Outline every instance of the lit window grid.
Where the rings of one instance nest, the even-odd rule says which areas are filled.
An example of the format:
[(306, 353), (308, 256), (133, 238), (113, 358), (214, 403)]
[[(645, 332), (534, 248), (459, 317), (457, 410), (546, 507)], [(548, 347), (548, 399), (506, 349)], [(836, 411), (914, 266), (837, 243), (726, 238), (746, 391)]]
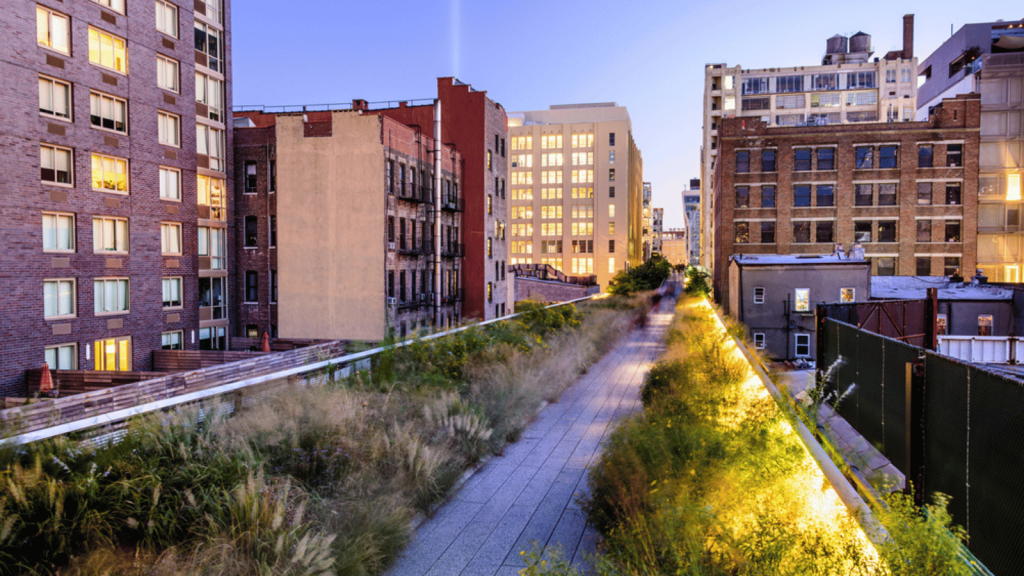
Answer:
[(124, 39), (96, 29), (89, 26), (88, 32), (89, 46), (89, 61), (94, 64), (121, 74), (128, 75), (127, 51)]
[(37, 5), (37, 43), (41, 46), (63, 54), (70, 54), (70, 21), (67, 16), (49, 9)]
[(129, 194), (128, 163), (127, 159), (93, 153), (91, 157), (92, 177), (92, 190), (123, 194)]

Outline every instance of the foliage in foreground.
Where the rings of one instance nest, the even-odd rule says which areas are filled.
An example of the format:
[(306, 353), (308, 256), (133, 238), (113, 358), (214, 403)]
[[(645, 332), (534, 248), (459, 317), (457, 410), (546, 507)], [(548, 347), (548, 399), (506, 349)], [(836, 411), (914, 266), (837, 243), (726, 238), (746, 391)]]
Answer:
[[(954, 556), (962, 530), (948, 531), (950, 520), (941, 496), (924, 514), (901, 496), (890, 497), (888, 510), (879, 515), (892, 539), (876, 551), (865, 541), (855, 520), (826, 496), (827, 483), (806, 484), (821, 475), (769, 396), (752, 394), (743, 387), (749, 370), (742, 361), (725, 353), (726, 336), (705, 315), (689, 315), (684, 311), (671, 332), (675, 335), (666, 358), (651, 370), (641, 392), (645, 413), (619, 425), (589, 477), (591, 495), (585, 506), (590, 520), (605, 537), (606, 553), (596, 564), (600, 574), (800, 575), (805, 574), (962, 574), (965, 567)], [(570, 574), (565, 566), (528, 564), (536, 574)]]
[(617, 273), (609, 283), (608, 292), (614, 295), (627, 296), (639, 292), (657, 289), (671, 275), (673, 268), (670, 262), (658, 254), (654, 254), (650, 259), (638, 266)]
[(217, 574), (376, 574), (387, 568), (407, 542), (410, 519), (437, 504), (466, 467), (517, 437), (543, 399), (551, 400), (631, 327), (634, 312), (603, 303), (581, 314), (571, 306), (553, 309), (524, 306), (528, 313), (516, 321), (465, 330), (459, 334), (390, 350), (377, 361), (374, 369), (340, 381), (320, 374), (318, 386), (297, 387), (263, 398), (231, 419), (220, 416), (225, 406), (214, 404), (182, 412), (139, 419), (119, 443), (100, 447), (60, 439), (0, 452), (0, 573), (212, 575)]

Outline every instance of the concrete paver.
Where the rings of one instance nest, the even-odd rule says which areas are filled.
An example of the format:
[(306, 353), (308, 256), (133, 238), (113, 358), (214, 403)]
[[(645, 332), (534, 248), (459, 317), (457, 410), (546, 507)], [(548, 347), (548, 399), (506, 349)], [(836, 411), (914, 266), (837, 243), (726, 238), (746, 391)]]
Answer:
[(584, 553), (593, 553), (600, 537), (588, 523), (577, 501), (587, 488), (587, 468), (593, 463), (616, 420), (641, 409), (638, 392), (647, 371), (662, 352), (664, 336), (673, 314), (673, 302), (667, 298), (649, 317), (647, 326), (631, 332), (562, 394), (559, 401), (545, 407), (518, 440), (478, 470), (447, 503), (419, 527), (414, 538), (389, 574), (393, 576), (417, 576), (429, 574), (507, 576), (516, 574), (524, 565), (519, 551), (532, 549), (534, 543), (542, 547), (562, 546), (564, 557), (582, 565)]

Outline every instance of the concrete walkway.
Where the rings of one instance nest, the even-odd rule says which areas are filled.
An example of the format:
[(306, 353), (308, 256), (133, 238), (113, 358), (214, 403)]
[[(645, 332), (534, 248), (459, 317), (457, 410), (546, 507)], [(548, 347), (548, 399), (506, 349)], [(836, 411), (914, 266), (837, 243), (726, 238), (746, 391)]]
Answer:
[(581, 564), (583, 552), (592, 553), (600, 536), (588, 524), (576, 498), (587, 491), (587, 469), (595, 460), (615, 421), (641, 409), (638, 393), (647, 370), (663, 351), (663, 340), (672, 316), (674, 302), (667, 297), (658, 310), (650, 314), (647, 327), (634, 330), (559, 397), (559, 401), (544, 408), (519, 441), (506, 447), (504, 456), (494, 457), (475, 473), (452, 499), (419, 527), (411, 544), (389, 573), (393, 576), (434, 575), (512, 576), (525, 566), (519, 551), (530, 550), (533, 542), (543, 546), (561, 545), (565, 558)]

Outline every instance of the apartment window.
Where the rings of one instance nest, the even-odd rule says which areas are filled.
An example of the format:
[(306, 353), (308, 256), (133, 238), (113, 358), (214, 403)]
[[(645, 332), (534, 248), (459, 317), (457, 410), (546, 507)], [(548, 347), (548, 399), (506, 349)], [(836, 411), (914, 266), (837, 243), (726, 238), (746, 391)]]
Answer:
[(855, 221), (854, 236), (855, 242), (866, 243), (871, 242), (872, 229), (872, 225), (871, 221)]
[(817, 221), (815, 229), (815, 242), (820, 243), (832, 243), (834, 238), (834, 223), (831, 221)]
[(992, 336), (993, 317), (992, 315), (978, 315), (978, 336)]
[(40, 148), (41, 181), (45, 183), (68, 185), (73, 185), (73, 171), (72, 150), (55, 146), (43, 144)]
[(613, 133), (615, 132), (609, 133), (609, 146), (615, 146), (615, 133)]
[(855, 167), (858, 169), (869, 169), (873, 168), (873, 147), (857, 147), (855, 150)]
[(71, 95), (71, 84), (51, 78), (41, 76), (37, 79), (39, 83), (39, 108), (40, 114), (55, 117), (61, 119), (71, 120), (72, 116)]
[(177, 12), (177, 7), (163, 0), (156, 0), (155, 4), (156, 12), (156, 29), (161, 32), (169, 36), (176, 38), (178, 37)]
[(745, 186), (738, 186), (735, 190), (735, 208), (745, 208), (749, 207), (749, 187)]
[(609, 174), (608, 178), (610, 182), (614, 182), (615, 180), (615, 169), (613, 168), (609, 170)]
[(917, 194), (917, 205), (932, 205), (932, 183), (928, 182), (919, 182), (917, 186), (918, 193)]
[(608, 207), (608, 217), (610, 218), (614, 218), (615, 216), (615, 204), (609, 204)]
[[(258, 242), (257, 227), (257, 216), (245, 216), (244, 221), (244, 247), (257, 247)], [(404, 229), (402, 232), (403, 244), (402, 248), (404, 248)], [(403, 220), (403, 229), (404, 227), (404, 218)]]
[(244, 164), (244, 193), (255, 193), (257, 190), (257, 166), (255, 161), (246, 161)]
[(932, 222), (929, 220), (924, 219), (916, 221), (916, 242), (931, 242), (932, 226)]
[(893, 206), (897, 204), (897, 183), (883, 183), (878, 185), (878, 206)]
[(795, 334), (795, 357), (809, 357), (810, 355), (811, 334)]
[(761, 186), (761, 208), (774, 208), (776, 205), (776, 190), (775, 186)]
[(961, 242), (961, 225), (960, 221), (946, 221), (945, 226), (945, 238), (946, 242)]
[(104, 314), (129, 312), (130, 308), (129, 289), (129, 278), (102, 278), (94, 280), (94, 313), (98, 315)]
[(855, 288), (840, 288), (840, 303), (849, 303), (855, 301)]
[(855, 206), (873, 206), (873, 184), (855, 184)]
[(811, 161), (812, 159), (812, 154), (810, 149), (796, 149), (794, 152), (794, 171), (810, 171), (812, 167)]
[(173, 331), (171, 332), (165, 332), (161, 334), (161, 348), (164, 350), (183, 350), (183, 331)]
[(486, 241), (486, 247), (488, 259), (493, 257), (493, 239), (489, 236)]
[(129, 233), (128, 220), (123, 218), (95, 217), (93, 221), (93, 245), (94, 253), (104, 253), (108, 252), (123, 253), (129, 253)]
[[(195, 49), (205, 55), (205, 63), (206, 67), (213, 71), (223, 73), (221, 32), (215, 28), (204, 23), (197, 21), (195, 24)], [(201, 65), (204, 63), (198, 61), (199, 57), (197, 55), (197, 64)]]
[(224, 90), (223, 81), (208, 75), (201, 72), (195, 72), (196, 84), (196, 102), (207, 106), (206, 116), (211, 120), (218, 122), (225, 122), (224, 109)]
[(75, 248), (75, 214), (66, 214), (42, 212), (43, 252), (73, 252)]
[(609, 186), (609, 198), (615, 198), (615, 186)]
[(765, 349), (765, 333), (754, 333), (753, 337), (755, 349)]
[(919, 146), (918, 163), (918, 168), (931, 168), (933, 165), (933, 147), (930, 145)]
[(70, 54), (70, 24), (67, 16), (37, 5), (36, 9), (37, 21), (37, 43), (52, 50), (66, 54)]
[(99, 30), (89, 27), (88, 31), (89, 45), (89, 61), (104, 68), (126, 75), (128, 71), (126, 48), (126, 44), (123, 39)]
[(761, 172), (776, 172), (776, 150), (763, 150), (761, 156)]
[(91, 157), (92, 171), (92, 189), (101, 191), (128, 194), (128, 163), (126, 159), (93, 153)]
[(92, 126), (125, 134), (127, 133), (127, 104), (125, 100), (104, 94), (90, 92), (90, 122)]
[[(275, 304), (278, 300), (278, 279), (276, 270), (271, 270), (270, 273), (271, 284), (270, 297), (270, 302)], [(426, 284), (424, 281), (424, 287)]]
[(159, 167), (159, 194), (161, 199), (179, 201), (181, 200), (181, 173), (178, 169), (166, 167)]
[(180, 147), (180, 118), (176, 115), (163, 112), (158, 112), (158, 140), (160, 144), (175, 147)]
[(834, 189), (833, 185), (818, 185), (816, 188), (816, 206), (833, 206), (834, 202)]
[(749, 164), (750, 155), (749, 151), (736, 151), (736, 173), (745, 173), (750, 171), (750, 162)]
[(765, 244), (771, 244), (775, 243), (775, 232), (776, 226), (775, 222), (761, 222), (761, 227), (760, 243)]
[(885, 71), (886, 77), (886, 83), (896, 83), (896, 69), (889, 69)]
[(258, 273), (254, 271), (246, 271), (246, 280), (245, 301), (249, 303), (254, 303), (258, 302)]
[(44, 348), (44, 361), (49, 368), (55, 370), (77, 370), (77, 344), (64, 344)]
[(931, 257), (917, 257), (915, 264), (915, 275), (920, 276), (930, 276), (931, 270)]
[(159, 88), (178, 93), (179, 91), (179, 63), (175, 60), (163, 56), (157, 55), (157, 84)]
[(276, 188), (276, 160), (271, 159), (269, 163), (268, 184), (268, 192), (273, 193)]
[(208, 156), (209, 169), (223, 172), (225, 168), (224, 137), (224, 131), (197, 123), (197, 154)]
[(819, 148), (817, 151), (817, 170), (835, 170), (835, 149), (831, 148)]
[(615, 240), (611, 238), (608, 242), (608, 250), (611, 254), (615, 252)]
[(55, 279), (53, 280), (44, 280), (44, 318), (49, 319), (76, 316), (75, 279)]
[(225, 180), (218, 178), (213, 178), (202, 175), (197, 175), (197, 203), (202, 206), (206, 206), (210, 207), (210, 218), (216, 220), (226, 220), (226, 201)]
[(608, 225), (608, 234), (610, 235), (614, 235), (615, 233), (615, 222), (609, 222)]
[(879, 168), (884, 169), (891, 169), (898, 168), (898, 161), (897, 146), (880, 146), (879, 151)]
[(486, 158), (487, 168), (489, 170), (493, 170), (493, 164), (492, 151), (488, 149)]
[(164, 277), (162, 280), (162, 295), (164, 308), (178, 308), (182, 307), (182, 283), (183, 281), (181, 277)]
[(492, 302), (493, 300), (493, 286), (492, 282), (488, 282), (486, 286), (486, 294), (488, 302)]
[(811, 223), (807, 221), (798, 221), (793, 223), (793, 243), (810, 243), (811, 239), (810, 229), (811, 231)]
[(796, 185), (794, 188), (794, 207), (807, 207), (811, 206), (811, 189), (810, 185)]
[(882, 257), (877, 259), (877, 276), (896, 276), (896, 258), (892, 257)]
[[(227, 279), (222, 277), (200, 277), (199, 281), (198, 302), (200, 310), (209, 309), (211, 318), (216, 320), (226, 318), (226, 309)], [(200, 349), (208, 349), (203, 347), (201, 342)], [(202, 332), (200, 338), (202, 340)]]
[(798, 312), (805, 312), (809, 311), (809, 288), (796, 288), (794, 291), (794, 310)]
[(613, 150), (609, 152), (609, 163), (612, 164), (615, 162), (615, 151)]
[(962, 144), (949, 144), (947, 147), (946, 166), (951, 167), (958, 167), (963, 166), (962, 159)]
[(493, 199), (491, 196), (487, 196), (486, 199), (486, 213), (489, 215), (493, 214)]
[(222, 228), (214, 228), (202, 226), (198, 228), (198, 255), (202, 257), (206, 257), (210, 258), (210, 269), (215, 270), (226, 270), (225, 245), (226, 230)]
[(878, 242), (896, 242), (896, 221), (878, 221)]
[(180, 223), (165, 223), (161, 223), (161, 252), (165, 255), (182, 255), (181, 232), (182, 228)]
[(958, 183), (946, 183), (946, 205), (957, 205), (961, 204), (961, 185)]
[(763, 304), (765, 301), (765, 287), (754, 287), (753, 292), (753, 304)]
[[(271, 248), (276, 247), (277, 242), (276, 231), (276, 216), (272, 214), (269, 218), (269, 244)], [(424, 227), (426, 227), (426, 223), (424, 223)], [(426, 237), (426, 234), (423, 235)]]
[(943, 335), (947, 334), (947, 314), (936, 314), (936, 334)]
[(736, 222), (735, 225), (735, 243), (749, 243), (749, 222)]
[(944, 257), (944, 276), (950, 276), (959, 275), (960, 267), (960, 257)]
[(124, 0), (92, 0), (95, 2), (111, 9), (119, 13), (124, 14), (125, 12), (125, 7)]

